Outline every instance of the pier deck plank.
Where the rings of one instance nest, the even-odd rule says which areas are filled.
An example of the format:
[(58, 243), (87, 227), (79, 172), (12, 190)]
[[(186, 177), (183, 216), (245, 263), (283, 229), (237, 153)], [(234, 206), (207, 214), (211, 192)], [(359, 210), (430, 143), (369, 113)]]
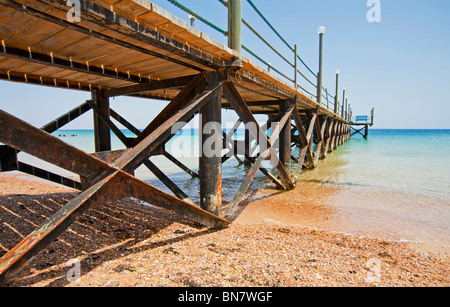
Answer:
[[(3, 78), (13, 75), (23, 76), (14, 81), (38, 82), (44, 77), (55, 80), (56, 86), (62, 87), (69, 82), (80, 83), (79, 89), (97, 88), (104, 89), (111, 89), (138, 83), (134, 80), (129, 81), (117, 80), (107, 75), (101, 77), (92, 74), (88, 71), (75, 73), (69, 69), (55, 68), (52, 64), (30, 63), (33, 54), (44, 54), (92, 67), (103, 68), (152, 80), (160, 80), (193, 75), (201, 71), (207, 71), (236, 66), (239, 70), (234, 81), (242, 98), (247, 102), (274, 100), (273, 108), (278, 106), (278, 100), (287, 99), (295, 99), (298, 109), (318, 109), (319, 114), (339, 118), (339, 115), (334, 114), (294, 87), (256, 64), (250, 59), (243, 57), (240, 62), (236, 60), (235, 51), (220, 43), (147, 0), (128, 0), (110, 1), (100, 0), (82, 1), (81, 23), (70, 24), (66, 21), (69, 8), (63, 0), (15, 0), (0, 0), (0, 38), (4, 51), (0, 56), (0, 71)], [(170, 100), (178, 95), (181, 89), (160, 90), (138, 94), (142, 97)], [(17, 48), (31, 51), (30, 58), (13, 58), (8, 52), (8, 48)], [(253, 112), (263, 112), (268, 110), (267, 106), (259, 106), (254, 104), (249, 108)], [(79, 29), (93, 31), (99, 35), (89, 35)], [(105, 39), (101, 35), (114, 39), (115, 43)], [(160, 54), (156, 58), (152, 53)]]

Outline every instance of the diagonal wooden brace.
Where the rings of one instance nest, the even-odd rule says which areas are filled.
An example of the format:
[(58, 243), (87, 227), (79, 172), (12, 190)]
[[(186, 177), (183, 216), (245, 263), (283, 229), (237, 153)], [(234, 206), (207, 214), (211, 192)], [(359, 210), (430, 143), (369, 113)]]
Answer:
[(0, 261), (0, 279), (4, 279), (6, 275), (21, 267), (37, 253), (44, 248), (73, 223), (76, 217), (92, 206), (102, 201), (115, 199), (119, 197), (133, 197), (150, 202), (154, 205), (179, 214), (210, 227), (220, 227), (228, 224), (229, 222), (199, 208), (174, 196), (165, 193), (141, 181), (127, 173), (147, 159), (151, 152), (163, 142), (171, 132), (172, 126), (176, 123), (192, 117), (195, 113), (221, 86), (223, 79), (216, 77), (211, 79), (207, 78), (208, 82), (202, 91), (194, 96), (191, 100), (183, 102), (182, 106), (167, 118), (165, 123), (151, 132), (145, 137), (133, 148), (118, 152), (117, 158), (106, 159), (109, 163), (69, 145), (47, 133), (24, 122), (5, 112), (0, 109), (0, 141), (9, 146), (26, 152), (37, 157), (87, 178), (89, 183), (87, 189), (74, 198), (59, 211), (3, 257)]
[[(265, 152), (261, 153), (254, 163), (253, 163), (252, 167), (246, 177), (243, 181), (238, 190), (235, 194), (232, 200), (225, 210), (225, 216), (231, 216), (234, 212), (241, 201), (245, 193), (251, 184), (258, 171), (260, 170), (262, 163), (265, 159), (269, 153), (270, 149), (267, 149)], [(272, 133), (271, 137), (269, 141), (271, 145), (276, 141), (282, 130), (285, 126), (293, 111), (296, 105), (291, 104), (284, 113), (282, 118)]]
[(10, 277), (14, 271), (22, 267), (39, 252), (52, 242), (75, 221), (75, 219), (93, 205), (106, 199), (114, 199), (117, 195), (110, 192), (117, 190), (118, 186), (112, 187), (115, 183), (114, 179), (116, 172), (105, 177), (100, 181), (85, 191), (81, 193), (73, 199), (28, 236), (1, 258), (0, 265), (0, 285), (6, 277)]
[(305, 158), (311, 163), (313, 163), (312, 152), (312, 141), (313, 141), (312, 137), (317, 116), (317, 112), (314, 112), (313, 111), (307, 133), (304, 128), (299, 114), (297, 109), (294, 109), (293, 113), (297, 128), (299, 131), (302, 143), (302, 147), (299, 159), (296, 170), (296, 176), (299, 176), (304, 164)]
[(277, 156), (275, 151), (271, 145), (264, 132), (258, 124), (255, 118), (235, 87), (232, 82), (229, 81), (224, 83), (223, 89), (223, 93), (226, 98), (230, 104), (236, 112), (242, 121), (246, 124), (251, 123), (255, 124), (258, 130), (256, 134), (251, 136), (255, 139), (259, 140), (267, 145), (271, 159), (273, 165), (277, 170), (285, 189), (290, 189), (294, 187), (294, 184), (291, 179), (285, 168)]
[(318, 164), (319, 159), (322, 157), (322, 152), (324, 140), (324, 135), (327, 122), (327, 117), (323, 116), (319, 116), (319, 120), (316, 121), (315, 125), (315, 129), (317, 140), (318, 141), (316, 150), (315, 155), (314, 166), (315, 168)]

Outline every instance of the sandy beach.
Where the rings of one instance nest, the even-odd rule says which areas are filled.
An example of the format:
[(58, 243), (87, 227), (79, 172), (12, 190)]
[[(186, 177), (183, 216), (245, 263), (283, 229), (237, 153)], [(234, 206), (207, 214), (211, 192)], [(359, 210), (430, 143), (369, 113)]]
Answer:
[[(231, 227), (220, 230), (210, 230), (167, 212), (148, 206), (131, 199), (125, 199), (99, 205), (91, 209), (57, 239), (38, 255), (16, 276), (5, 286), (61, 287), (146, 286), (191, 287), (204, 286), (234, 287), (239, 286), (261, 287), (320, 286), (450, 286), (450, 265), (448, 249), (432, 246), (404, 243), (364, 236), (356, 236), (318, 228), (331, 214), (326, 207), (314, 206), (314, 186), (303, 185), (290, 192), (280, 193), (269, 189), (253, 193), (250, 197), (251, 202), (244, 204)], [(43, 182), (21, 174), (0, 174), (0, 257), (18, 243), (75, 195), (75, 191)], [(80, 260), (81, 278), (73, 282), (68, 281), (67, 274), (72, 267), (65, 264), (72, 259)], [(299, 221), (307, 221), (311, 226), (301, 226)], [(333, 193), (331, 189), (321, 193)], [(316, 185), (316, 189), (327, 189)]]

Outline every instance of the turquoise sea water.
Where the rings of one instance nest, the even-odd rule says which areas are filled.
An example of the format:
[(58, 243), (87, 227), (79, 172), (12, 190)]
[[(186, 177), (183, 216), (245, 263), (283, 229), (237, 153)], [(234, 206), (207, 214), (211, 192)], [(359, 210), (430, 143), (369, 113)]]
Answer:
[[(323, 159), (315, 170), (302, 172), (298, 184), (306, 183), (332, 187), (335, 192), (321, 199), (319, 205), (332, 209), (333, 215), (329, 216), (317, 225), (311, 225), (349, 233), (381, 236), (391, 239), (427, 242), (450, 247), (450, 130), (370, 130), (369, 140), (356, 136)], [(198, 137), (196, 131), (186, 131), (166, 145), (166, 149), (194, 171), (198, 171)], [(172, 179), (193, 201), (198, 201), (198, 180), (192, 178), (163, 157), (152, 157), (152, 161)], [(239, 164), (232, 158), (223, 165), (223, 185), (224, 201), (230, 200), (249, 169)], [(55, 136), (87, 152), (94, 152), (93, 131), (89, 130), (55, 131)], [(169, 191), (144, 167), (140, 167), (136, 172), (136, 176), (164, 190)], [(264, 175), (258, 174), (251, 188), (257, 189), (268, 185)], [(113, 149), (120, 149), (124, 148), (118, 139), (113, 137)], [(241, 130), (234, 136), (239, 140), (243, 140), (243, 134)], [(22, 159), (34, 160), (22, 153)], [(269, 161), (265, 161), (264, 166), (270, 167)], [(294, 151), (294, 155), (298, 156), (298, 152)]]
[(369, 140), (355, 136), (323, 160), (315, 170), (306, 172), (301, 176), (301, 180), (314, 182), (337, 187), (338, 192), (324, 200), (324, 205), (334, 208), (336, 213), (333, 228), (354, 233), (377, 234), (393, 239), (427, 242), (450, 247), (450, 130), (370, 130)]

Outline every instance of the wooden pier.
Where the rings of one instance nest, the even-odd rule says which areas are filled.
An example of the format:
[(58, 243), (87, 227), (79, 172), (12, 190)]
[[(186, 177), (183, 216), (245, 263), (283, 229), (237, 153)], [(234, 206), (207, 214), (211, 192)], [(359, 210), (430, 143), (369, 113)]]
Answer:
[[(369, 133), (369, 127), (373, 126), (374, 122), (374, 108), (372, 108), (370, 115), (371, 116), (365, 115), (356, 115), (354, 121), (352, 118), (350, 121), (350, 126), (353, 131), (351, 131), (351, 136), (358, 134), (363, 135), (364, 139), (368, 139)], [(361, 132), (364, 130), (364, 133)]]
[[(230, 23), (227, 33), (231, 48), (215, 41), (186, 22), (173, 16), (147, 0), (79, 0), (79, 22), (69, 22), (67, 0), (0, 0), (0, 80), (92, 92), (92, 98), (39, 129), (1, 110), (0, 117), (0, 172), (18, 170), (80, 190), (79, 194), (0, 259), (0, 282), (13, 274), (69, 227), (83, 212), (101, 202), (128, 197), (132, 197), (172, 212), (212, 228), (224, 227), (230, 223), (229, 217), (234, 213), (257, 173), (261, 172), (281, 190), (293, 189), (302, 169), (316, 167), (320, 160), (350, 138), (348, 104), (339, 105), (338, 86), (332, 100), (322, 84), (322, 60), (323, 29), (319, 31), (320, 43), (319, 73), (312, 73), (315, 94), (304, 90), (298, 83), (301, 73), (297, 46), (292, 49), (294, 78), (286, 77), (271, 66), (270, 72), (241, 54), (241, 49), (251, 50), (240, 42), (241, 0), (219, 1), (228, 6)], [(178, 123), (188, 123), (198, 114), (202, 115), (202, 125), (221, 123), (221, 109), (234, 110), (240, 119), (230, 133), (204, 133), (204, 138), (220, 144), (219, 155), (200, 154), (198, 173), (194, 172), (166, 151), (165, 144), (183, 127)], [(123, 95), (169, 101), (166, 107), (141, 131), (110, 107), (110, 98)], [(87, 153), (65, 143), (51, 134), (90, 110), (94, 110), (95, 153)], [(200, 204), (195, 203), (156, 166), (148, 158), (162, 154), (192, 176), (199, 177)], [(222, 202), (222, 164), (234, 157), (251, 164), (251, 168), (229, 204)], [(16, 154), (22, 151), (79, 175), (79, 180), (73, 180), (19, 161)], [(174, 193), (168, 194), (135, 177), (134, 172), (141, 164), (145, 166)], [(257, 128), (248, 130), (244, 152), (235, 151), (237, 143), (232, 134), (241, 124)], [(127, 149), (111, 151), (111, 131), (121, 140)], [(121, 124), (135, 134), (135, 138), (127, 138), (115, 123)], [(254, 114), (267, 114), (267, 125), (259, 126)], [(274, 172), (261, 166), (265, 160), (271, 160)], [(249, 146), (256, 141), (260, 152), (251, 153)], [(298, 157), (291, 155), (294, 147), (301, 149)], [(221, 156), (227, 147), (234, 152)]]

